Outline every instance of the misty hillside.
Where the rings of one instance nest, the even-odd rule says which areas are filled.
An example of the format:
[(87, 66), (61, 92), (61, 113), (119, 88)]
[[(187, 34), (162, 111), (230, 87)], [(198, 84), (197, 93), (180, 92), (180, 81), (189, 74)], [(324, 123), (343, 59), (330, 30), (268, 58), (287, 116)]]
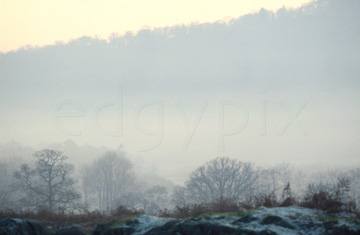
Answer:
[[(27, 48), (1, 55), (1, 80), (7, 86), (2, 86), (2, 96), (8, 100), (14, 100), (15, 105), (20, 98), (24, 98), (31, 94), (33, 102), (40, 101), (45, 96), (55, 99), (64, 95), (76, 94), (80, 97), (103, 94), (118, 80), (133, 92), (158, 92), (162, 93), (203, 91), (206, 84), (206, 90), (219, 92), (228, 89), (235, 91), (241, 87), (253, 88), (258, 85), (276, 89), (303, 87), (309, 88), (326, 86), (335, 88), (340, 82), (344, 86), (358, 86), (359, 65), (359, 16), (360, 4), (356, 0), (330, 1), (320, 0), (296, 10), (282, 9), (275, 13), (264, 10), (254, 14), (234, 19), (227, 23), (199, 24), (139, 31), (136, 35), (128, 34), (124, 36), (114, 35), (107, 40), (85, 37), (68, 42), (41, 48)], [(97, 94), (91, 93), (95, 85)], [(45, 86), (50, 89), (44, 91)]]
[[(170, 179), (184, 178), (198, 164), (220, 155), (237, 156), (244, 160), (265, 164), (264, 158), (277, 162), (290, 161), (301, 167), (347, 167), (359, 162), (359, 124), (360, 29), (359, 20), (360, 3), (355, 0), (319, 0), (295, 10), (280, 9), (277, 13), (264, 10), (229, 21), (204, 24), (181, 25), (153, 30), (141, 30), (137, 34), (113, 35), (107, 40), (85, 37), (40, 48), (28, 47), (0, 55), (1, 141), (6, 143), (12, 140), (32, 146), (42, 143), (59, 143), (71, 138), (79, 145), (107, 146), (115, 148), (121, 143), (132, 153), (138, 154), (159, 166), (160, 174)], [(221, 144), (219, 134), (222, 130), (219, 105), (223, 100), (232, 102), (225, 111), (224, 128), (230, 130), (241, 123), (242, 127), (233, 136), (226, 136)], [(298, 113), (293, 123), (287, 120), (293, 111)]]

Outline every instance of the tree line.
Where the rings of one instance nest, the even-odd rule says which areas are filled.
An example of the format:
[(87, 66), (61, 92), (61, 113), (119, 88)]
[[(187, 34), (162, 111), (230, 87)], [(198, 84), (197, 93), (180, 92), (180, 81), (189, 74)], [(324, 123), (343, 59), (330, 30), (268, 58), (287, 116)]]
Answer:
[(92, 162), (84, 165), (76, 171), (74, 165), (67, 162), (68, 157), (59, 151), (47, 149), (33, 153), (34, 164), (22, 163), (18, 160), (10, 158), (6, 161), (0, 160), (0, 210), (31, 211), (47, 210), (51, 212), (65, 211), (82, 212), (95, 209), (104, 213), (109, 213), (120, 207), (152, 214), (166, 211), (199, 208), (193, 205), (200, 205), (204, 206), (224, 204), (231, 205), (235, 208), (241, 207), (255, 207), (260, 205), (271, 206), (282, 206), (299, 205), (323, 209), (356, 211), (360, 202), (360, 169), (356, 168), (346, 171), (329, 171), (317, 174), (310, 177), (301, 171), (296, 171), (287, 163), (283, 163), (267, 168), (261, 168), (250, 162), (245, 162), (227, 157), (218, 157), (200, 166), (190, 174), (183, 186), (166, 187), (162, 185), (146, 186), (136, 173), (134, 164), (121, 149), (114, 151), (107, 151)]

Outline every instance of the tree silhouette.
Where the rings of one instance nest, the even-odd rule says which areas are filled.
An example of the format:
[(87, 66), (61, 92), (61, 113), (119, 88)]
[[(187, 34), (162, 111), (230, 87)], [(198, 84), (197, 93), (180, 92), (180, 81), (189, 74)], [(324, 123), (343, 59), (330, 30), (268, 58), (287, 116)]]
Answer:
[(33, 169), (27, 164), (22, 164), (19, 170), (15, 172), (15, 176), (20, 182), (21, 186), (24, 190), (25, 194), (24, 202), (26, 206), (34, 206), (40, 208), (45, 206), (48, 210), (53, 211), (59, 207), (65, 209), (72, 205), (70, 204), (80, 198), (79, 193), (74, 188), (75, 181), (71, 176), (74, 170), (74, 166), (64, 161), (68, 158), (61, 153), (63, 152), (46, 149), (44, 150), (38, 151), (33, 155), (37, 160), (34, 168)]
[(200, 167), (191, 174), (190, 179), (186, 182), (186, 186), (192, 198), (197, 202), (214, 202), (221, 198), (231, 200), (238, 200), (242, 197), (251, 194), (252, 189), (257, 179), (258, 175), (252, 164), (233, 159), (226, 157), (219, 157), (207, 163)]

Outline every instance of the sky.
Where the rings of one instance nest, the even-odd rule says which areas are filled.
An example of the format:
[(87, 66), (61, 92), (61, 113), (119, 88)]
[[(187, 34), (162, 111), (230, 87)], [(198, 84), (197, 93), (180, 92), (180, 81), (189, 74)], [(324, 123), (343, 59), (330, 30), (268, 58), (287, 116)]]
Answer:
[(151, 1), (141, 0), (124, 1), (114, 0), (99, 1), (95, 0), (60, 1), (36, 0), (31, 1), (23, 0), (0, 0), (0, 51), (6, 52), (20, 48), (28, 45), (37, 46), (51, 45), (59, 41), (67, 41), (84, 36), (95, 36), (106, 39), (114, 33), (122, 35), (129, 31), (136, 32), (143, 28), (151, 28), (172, 26), (182, 24), (212, 22), (237, 18), (242, 15), (258, 11), (262, 8), (275, 11), (284, 6), (288, 8), (295, 8), (311, 1), (307, 0), (274, 0), (270, 1), (264, 0), (233, 0), (211, 1), (199, 0), (195, 1), (187, 0), (155, 0)]
[[(70, 145), (117, 148), (121, 144), (129, 154), (157, 166), (160, 175), (180, 183), (197, 167), (219, 156), (226, 156), (244, 161), (250, 161), (263, 166), (289, 161), (293, 166), (320, 168), (360, 166), (360, 56), (360, 2), (356, 0), (319, 0), (298, 8), (290, 7), (301, 5), (300, 1), (286, 1), (287, 8), (277, 9), (286, 3), (279, 1), (246, 1), (224, 1), (220, 4), (202, 2), (160, 3), (128, 5), (120, 1), (96, 2), (78, 1), (70, 6), (62, 1), (1, 1), (1, 50), (8, 53), (0, 53), (0, 143), (3, 147), (14, 141), (38, 150), (49, 144), (65, 142)], [(84, 156), (69, 152), (72, 163), (88, 161)], [(133, 31), (138, 33), (124, 33), (128, 30)], [(270, 9), (258, 11), (262, 7)]]

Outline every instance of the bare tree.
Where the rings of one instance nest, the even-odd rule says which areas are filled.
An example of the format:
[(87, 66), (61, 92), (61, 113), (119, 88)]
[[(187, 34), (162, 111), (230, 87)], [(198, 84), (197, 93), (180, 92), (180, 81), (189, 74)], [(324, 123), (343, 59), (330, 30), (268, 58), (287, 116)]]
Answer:
[(21, 183), (22, 188), (26, 194), (26, 199), (24, 201), (28, 206), (31, 205), (37, 207), (45, 206), (51, 211), (59, 207), (65, 209), (69, 207), (71, 203), (76, 201), (80, 196), (74, 188), (75, 180), (70, 176), (74, 171), (74, 166), (64, 161), (68, 158), (61, 153), (63, 152), (46, 149), (44, 150), (38, 151), (33, 155), (37, 160), (35, 166), (33, 169), (27, 164), (21, 164), (20, 169), (15, 172), (15, 176)]
[(99, 158), (95, 160), (92, 164), (85, 167), (82, 172), (82, 177), (84, 194), (88, 197), (90, 193), (96, 193), (98, 200), (98, 206), (101, 211), (108, 210), (118, 205), (120, 198), (126, 195), (131, 191), (135, 181), (135, 176), (132, 170), (133, 167), (131, 161), (125, 157), (123, 152), (119, 151), (108, 151)]
[(282, 194), (283, 190), (288, 184), (292, 184), (293, 174), (292, 170), (289, 163), (281, 163), (269, 168), (263, 169), (260, 172), (259, 180), (256, 194), (261, 195), (268, 195), (273, 194), (275, 197), (280, 198)]
[(7, 158), (9, 159), (0, 159), (0, 210), (7, 209), (15, 209), (17, 206), (17, 204), (19, 193), (17, 193), (16, 180), (14, 176), (14, 173), (16, 169), (20, 165), (21, 159), (21, 158), (13, 156), (11, 156)]
[(79, 173), (80, 185), (81, 190), (83, 195), (83, 201), (85, 206), (88, 207), (90, 204), (90, 200), (91, 194), (93, 191), (93, 189), (91, 187), (91, 171), (90, 166), (86, 165), (83, 165), (80, 169)]
[(350, 179), (351, 184), (351, 188), (349, 193), (351, 198), (353, 198), (356, 204), (356, 207), (359, 208), (360, 206), (360, 168), (356, 168), (346, 172), (346, 174), (345, 174), (348, 179)]
[(281, 184), (281, 188), (285, 188), (287, 185), (287, 184), (291, 183), (292, 179), (292, 174), (293, 174), (292, 170), (290, 166), (290, 163), (283, 162), (283, 163), (276, 165), (276, 168), (278, 172), (279, 178), (279, 180)]
[(164, 209), (165, 207), (168, 203), (168, 193), (166, 187), (157, 185), (150, 188), (143, 193), (139, 193), (141, 194), (140, 200), (142, 207), (143, 210), (148, 213), (153, 214), (157, 212), (161, 209)]
[(279, 173), (276, 167), (270, 167), (272, 168), (262, 169), (260, 172), (259, 178), (258, 179), (258, 183), (257, 194), (262, 195), (268, 195), (272, 193), (274, 194), (282, 188), (279, 184)]
[(293, 181), (294, 182), (293, 184), (295, 187), (294, 196), (298, 198), (299, 198), (306, 189), (307, 176), (303, 171), (299, 170), (295, 173)]
[(213, 202), (218, 199), (224, 198), (232, 200), (238, 200), (252, 194), (253, 186), (257, 179), (258, 175), (252, 164), (233, 159), (226, 157), (219, 157), (207, 163), (200, 167), (192, 173), (189, 180), (185, 184), (192, 198), (196, 202)]
[(7, 171), (8, 165), (5, 163), (0, 163), (0, 210), (3, 209), (7, 209), (7, 207), (9, 204), (10, 197), (11, 191), (9, 183), (9, 176), (8, 169)]
[(120, 205), (125, 206), (129, 209), (142, 209), (143, 203), (143, 193), (139, 191), (131, 191), (123, 195), (119, 198), (117, 200), (117, 205), (120, 206)]
[(171, 197), (171, 202), (174, 206), (178, 206), (182, 207), (186, 205), (188, 203), (189, 199), (188, 191), (186, 187), (182, 186), (175, 186), (173, 189), (173, 191)]

